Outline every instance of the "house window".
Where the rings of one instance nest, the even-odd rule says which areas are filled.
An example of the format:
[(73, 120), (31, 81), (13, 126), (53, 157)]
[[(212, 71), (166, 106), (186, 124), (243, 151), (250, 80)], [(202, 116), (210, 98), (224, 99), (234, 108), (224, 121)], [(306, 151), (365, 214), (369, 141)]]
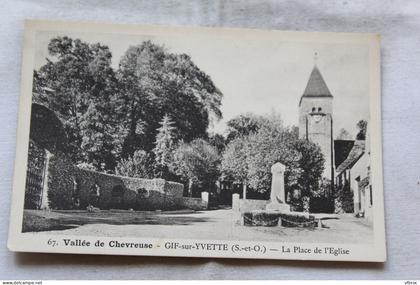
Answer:
[(314, 106), (312, 109), (312, 112), (315, 112), (316, 108)]
[(318, 109), (318, 112), (321, 112), (322, 110), (322, 108), (320, 106)]

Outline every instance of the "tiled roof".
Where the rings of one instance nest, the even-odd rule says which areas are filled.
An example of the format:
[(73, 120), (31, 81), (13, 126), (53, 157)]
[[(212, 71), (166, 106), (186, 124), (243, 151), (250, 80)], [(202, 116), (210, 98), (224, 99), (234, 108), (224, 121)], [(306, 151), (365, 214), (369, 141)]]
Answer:
[(352, 167), (359, 159), (364, 153), (365, 149), (365, 141), (360, 140), (356, 140), (349, 154), (345, 160), (340, 164), (336, 171), (336, 175), (340, 175), (343, 171)]
[(334, 160), (335, 166), (336, 168), (340, 166), (348, 156), (350, 152), (354, 145), (355, 140), (334, 140), (334, 156), (335, 162)]
[(317, 66), (315, 65), (312, 71), (303, 95), (303, 97), (332, 97), (332, 96), (320, 72)]

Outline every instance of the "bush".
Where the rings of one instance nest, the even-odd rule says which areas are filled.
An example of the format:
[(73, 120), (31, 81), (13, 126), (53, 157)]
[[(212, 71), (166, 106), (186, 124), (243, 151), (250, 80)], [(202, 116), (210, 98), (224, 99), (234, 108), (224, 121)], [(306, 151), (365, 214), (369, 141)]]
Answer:
[(143, 150), (136, 150), (132, 156), (126, 159), (122, 159), (117, 165), (115, 171), (117, 175), (132, 177), (143, 178), (153, 178), (153, 160), (150, 154)]
[(335, 200), (335, 213), (353, 213), (354, 211), (354, 196), (350, 188), (350, 186), (349, 182), (346, 182), (337, 192), (337, 197)]

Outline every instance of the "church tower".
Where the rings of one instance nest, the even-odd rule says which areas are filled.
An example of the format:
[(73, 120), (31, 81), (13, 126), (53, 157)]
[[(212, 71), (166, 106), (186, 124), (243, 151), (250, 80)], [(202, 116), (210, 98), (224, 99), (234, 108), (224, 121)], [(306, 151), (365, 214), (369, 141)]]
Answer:
[(322, 176), (334, 182), (334, 162), (333, 129), (333, 97), (330, 92), (316, 64), (315, 65), (310, 75), (309, 80), (299, 103), (299, 138), (307, 139), (319, 145), (324, 156), (325, 160), (325, 168)]

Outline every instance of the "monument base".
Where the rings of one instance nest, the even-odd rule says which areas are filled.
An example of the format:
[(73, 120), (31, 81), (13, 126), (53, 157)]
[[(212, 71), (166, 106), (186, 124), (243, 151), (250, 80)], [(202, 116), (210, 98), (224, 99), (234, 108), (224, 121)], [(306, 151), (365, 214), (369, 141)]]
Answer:
[(282, 213), (287, 213), (291, 211), (290, 205), (284, 203), (272, 202), (266, 205), (266, 210), (274, 211), (278, 211)]
[(267, 210), (256, 210), (244, 212), (241, 219), (240, 224), (246, 226), (252, 226), (273, 227), (277, 226), (288, 227), (313, 228), (318, 227), (319, 221), (315, 216), (304, 213), (296, 212), (283, 212), (279, 210)]

